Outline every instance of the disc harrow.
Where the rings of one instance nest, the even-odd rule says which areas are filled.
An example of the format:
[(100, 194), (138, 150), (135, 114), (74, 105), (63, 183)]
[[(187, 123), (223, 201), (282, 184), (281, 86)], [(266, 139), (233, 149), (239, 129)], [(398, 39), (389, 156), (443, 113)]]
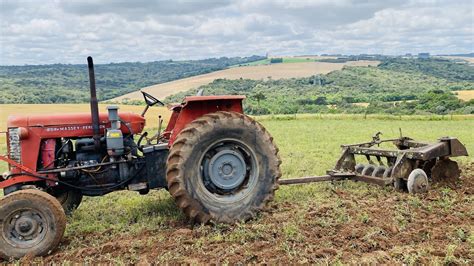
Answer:
[[(342, 153), (333, 170), (326, 171), (328, 175), (286, 179), (278, 181), (283, 185), (328, 181), (347, 180), (359, 181), (384, 186), (394, 186), (396, 189), (413, 193), (422, 193), (428, 191), (431, 183), (446, 179), (456, 179), (460, 177), (460, 171), (457, 163), (449, 157), (468, 156), (466, 148), (457, 138), (449, 137), (440, 138), (437, 143), (429, 143), (416, 141), (408, 137), (402, 137), (395, 139), (380, 139), (381, 131), (372, 137), (372, 141), (354, 144), (342, 145)], [(395, 148), (385, 149), (380, 146), (391, 142)]]

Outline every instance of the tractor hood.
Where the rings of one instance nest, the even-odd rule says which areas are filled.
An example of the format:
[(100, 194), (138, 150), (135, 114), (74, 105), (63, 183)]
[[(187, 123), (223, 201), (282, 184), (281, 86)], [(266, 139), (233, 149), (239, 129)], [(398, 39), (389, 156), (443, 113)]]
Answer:
[[(18, 116), (13, 115), (8, 117), (7, 126), (8, 128), (21, 127), (27, 128), (34, 127), (44, 127), (67, 126), (77, 126), (92, 125), (91, 113), (72, 113), (70, 114), (38, 115)], [(132, 129), (133, 133), (141, 133), (145, 125), (145, 119), (139, 115), (129, 112), (123, 112), (119, 114), (120, 119), (128, 125)], [(99, 115), (99, 123), (107, 128), (110, 124), (107, 113), (103, 113)], [(123, 124), (121, 130), (125, 133), (129, 133), (128, 128)]]

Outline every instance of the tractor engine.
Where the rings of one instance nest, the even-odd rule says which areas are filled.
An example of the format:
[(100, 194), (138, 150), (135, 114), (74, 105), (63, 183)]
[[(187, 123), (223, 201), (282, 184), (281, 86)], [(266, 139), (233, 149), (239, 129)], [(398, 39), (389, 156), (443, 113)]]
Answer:
[[(120, 129), (121, 123), (119, 119), (117, 106), (108, 106), (110, 127), (106, 128), (97, 145), (94, 138), (88, 137), (74, 139), (72, 138), (49, 139), (42, 142), (41, 153), (41, 162), (44, 170), (51, 168), (72, 169), (67, 171), (62, 171), (58, 173), (58, 179), (78, 187), (96, 188), (114, 186), (128, 179), (131, 173), (135, 174), (138, 173), (143, 161), (137, 160), (138, 156), (138, 146), (133, 140), (133, 134), (127, 134), (125, 137)], [(86, 194), (91, 195), (102, 194), (92, 189), (86, 190)]]
[[(9, 153), (11, 158), (31, 169), (48, 176), (47, 184), (63, 189), (62, 182), (83, 189), (83, 194), (92, 196), (106, 194), (113, 187), (122, 188), (118, 185), (134, 176), (147, 175), (139, 173), (144, 170), (145, 159), (139, 157), (139, 149), (134, 140), (134, 136), (141, 133), (145, 124), (144, 118), (138, 115), (126, 112), (119, 115), (117, 106), (108, 106), (108, 116), (101, 114), (99, 118), (98, 132), (94, 135), (91, 114), (53, 115), (43, 116), (11, 117), (8, 122), (9, 130)], [(6, 193), (20, 189), (16, 185), (6, 189)], [(11, 171), (13, 175), (21, 169), (12, 166)], [(58, 185), (54, 184), (54, 180), (58, 180)], [(142, 189), (146, 189), (146, 186), (142, 185)]]

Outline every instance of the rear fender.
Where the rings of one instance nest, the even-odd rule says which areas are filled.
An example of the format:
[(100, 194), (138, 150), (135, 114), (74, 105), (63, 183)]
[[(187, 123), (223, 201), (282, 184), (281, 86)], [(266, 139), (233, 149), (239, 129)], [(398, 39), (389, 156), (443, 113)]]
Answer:
[(196, 96), (186, 97), (181, 105), (175, 106), (172, 109), (172, 114), (167, 127), (164, 133), (165, 137), (169, 139), (169, 146), (170, 148), (178, 135), (187, 125), (187, 124), (204, 115), (209, 113), (213, 113), (219, 111), (225, 111), (243, 113), (242, 101), (245, 99), (245, 96), (235, 95), (230, 95), (226, 96)]

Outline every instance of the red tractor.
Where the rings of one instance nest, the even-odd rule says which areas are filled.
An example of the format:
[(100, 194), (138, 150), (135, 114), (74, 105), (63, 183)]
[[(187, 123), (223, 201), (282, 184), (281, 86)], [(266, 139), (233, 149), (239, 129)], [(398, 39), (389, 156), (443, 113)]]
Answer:
[(25, 255), (42, 256), (56, 248), (62, 237), (66, 226), (66, 215), (79, 205), (83, 196), (101, 196), (117, 190), (129, 190), (146, 194), (152, 189), (166, 188), (175, 199), (178, 207), (194, 222), (205, 223), (212, 221), (228, 223), (250, 219), (272, 200), (281, 175), (278, 151), (270, 135), (263, 126), (243, 113), (242, 102), (245, 96), (195, 96), (185, 98), (182, 104), (174, 106), (166, 129), (162, 131), (160, 117), (158, 132), (148, 139), (145, 124), (144, 114), (150, 106), (163, 103), (143, 91), (147, 106), (141, 115), (125, 112), (118, 112), (118, 106), (108, 106), (108, 114), (99, 114), (92, 57), (88, 57), (91, 98), (91, 113), (26, 116), (12, 116), (8, 118), (7, 140), (8, 155), (0, 158), (9, 164), (9, 171), (0, 178), (0, 184), (5, 196), (0, 201), (0, 258), (19, 258)]

